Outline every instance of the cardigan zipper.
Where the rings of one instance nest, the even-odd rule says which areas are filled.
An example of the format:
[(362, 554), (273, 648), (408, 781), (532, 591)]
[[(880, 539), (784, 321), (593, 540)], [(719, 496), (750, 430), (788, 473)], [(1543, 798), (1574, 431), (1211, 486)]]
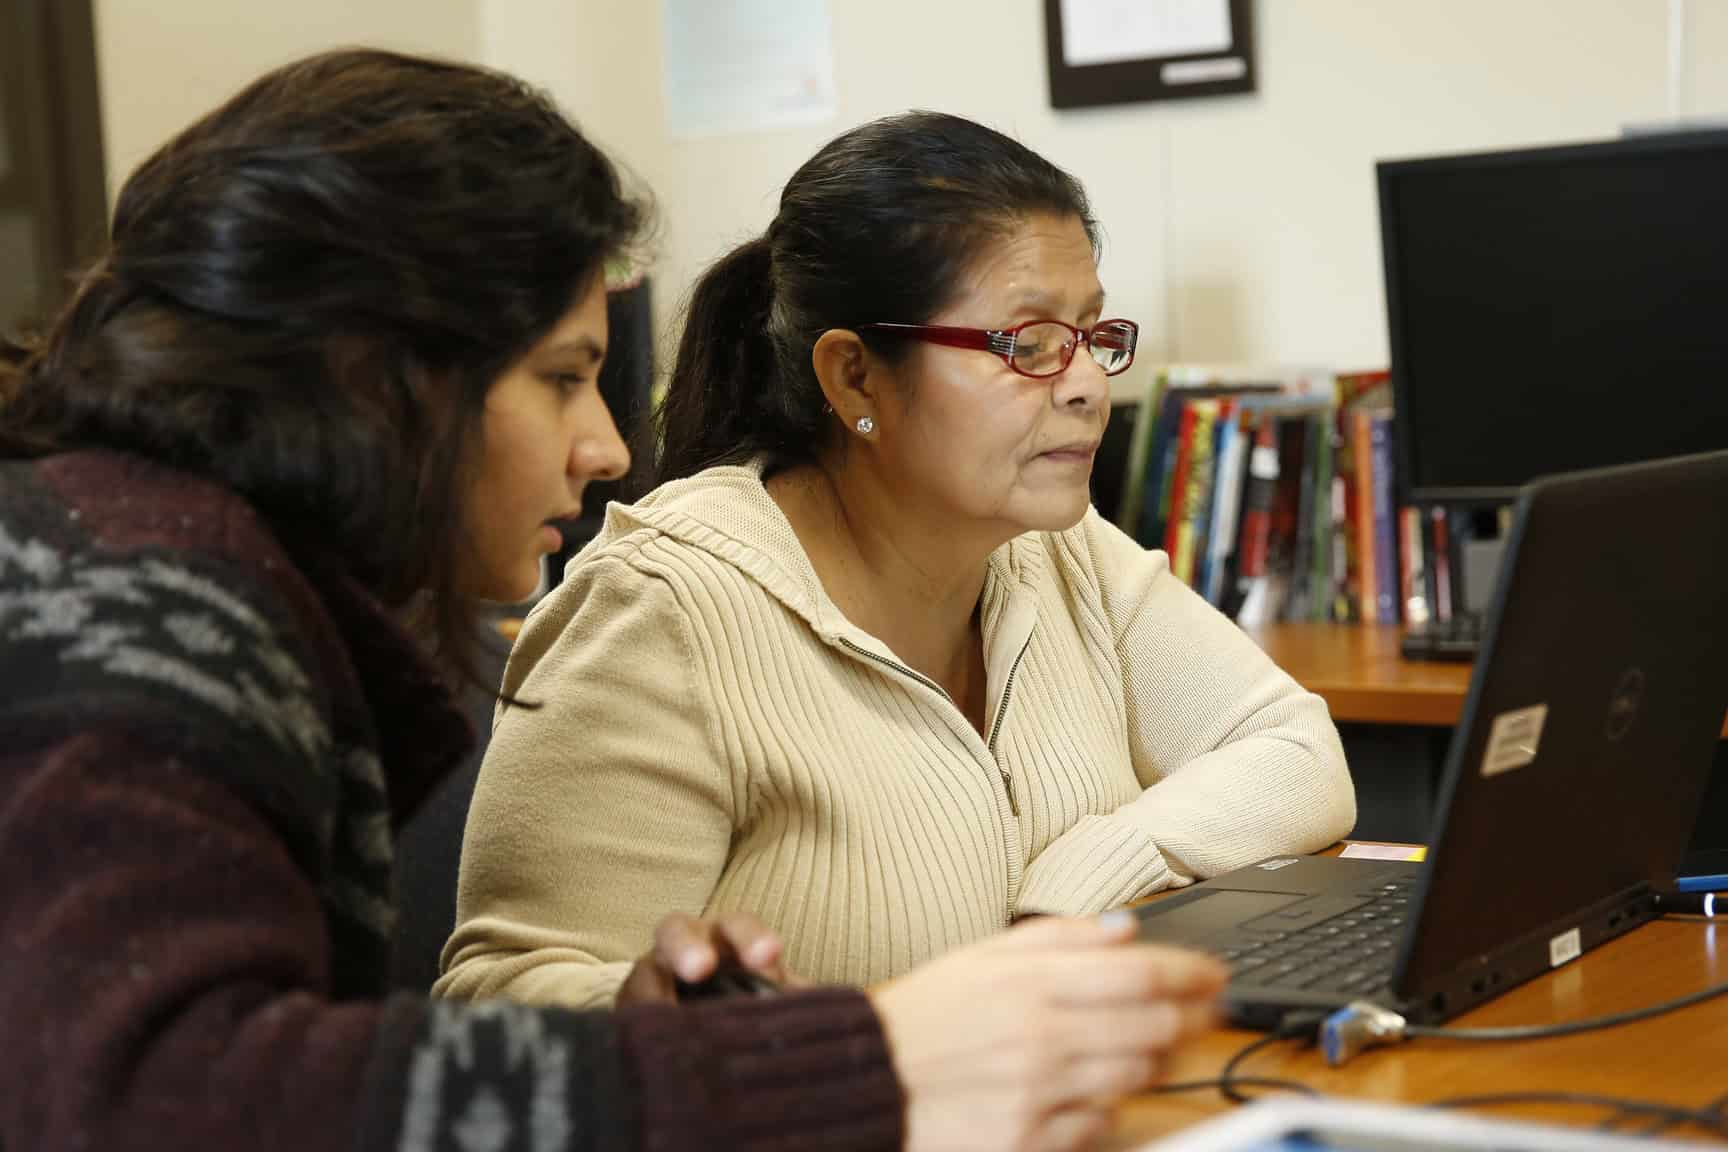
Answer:
[(954, 702), (951, 696), (942, 686), (908, 666), (881, 656), (855, 644), (844, 637), (836, 637), (839, 643), (851, 651), (876, 663), (903, 673), (913, 678), (938, 693), (952, 705)]
[[(838, 642), (849, 650), (876, 663), (907, 675), (937, 692), (952, 706), (957, 707), (951, 696), (941, 685), (905, 665), (881, 656), (857, 645), (843, 637), (835, 637)], [(987, 750), (994, 762), (994, 740), (1000, 728), (1001, 715), (1005, 712), (1014, 677), (1025, 651), (1024, 646), (1006, 682), (1002, 704), (998, 709), (997, 719), (986, 742)], [(997, 770), (1002, 780), (1012, 814), (1017, 818), (1020, 814), (1011, 774), (997, 764)]]
[[(985, 745), (995, 760), (996, 742), (1009, 706), (1016, 677), (1030, 642), (1029, 638), (1016, 657), (1004, 682), (1004, 690)], [(1018, 818), (1020, 814), (1011, 773), (998, 765), (1007, 792), (1011, 810)]]

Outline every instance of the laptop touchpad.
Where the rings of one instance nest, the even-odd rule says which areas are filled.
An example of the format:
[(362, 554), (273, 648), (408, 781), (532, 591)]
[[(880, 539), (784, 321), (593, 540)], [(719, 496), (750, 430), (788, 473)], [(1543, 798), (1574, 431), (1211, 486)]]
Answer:
[(1171, 897), (1138, 910), (1142, 920), (1138, 937), (1145, 940), (1195, 944), (1214, 936), (1231, 932), (1247, 922), (1289, 904), (1308, 899), (1305, 895), (1218, 890), (1204, 893), (1195, 893), (1191, 898)]

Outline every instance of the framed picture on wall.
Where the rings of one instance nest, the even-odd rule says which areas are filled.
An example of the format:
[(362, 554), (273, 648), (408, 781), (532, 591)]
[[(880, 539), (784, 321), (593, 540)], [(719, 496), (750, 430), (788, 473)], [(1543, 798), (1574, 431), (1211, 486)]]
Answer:
[(1052, 107), (1071, 108), (1156, 100), (1183, 99), (1252, 92), (1256, 87), (1251, 0), (1045, 0), (1049, 76)]

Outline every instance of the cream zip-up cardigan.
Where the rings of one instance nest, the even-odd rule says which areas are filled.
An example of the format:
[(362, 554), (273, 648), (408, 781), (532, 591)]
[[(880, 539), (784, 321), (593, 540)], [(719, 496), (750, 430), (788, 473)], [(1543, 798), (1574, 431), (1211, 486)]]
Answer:
[(1090, 913), (1277, 854), (1316, 851), (1349, 832), (1355, 798), (1338, 736), (1322, 700), (1298, 687), (1244, 634), (1170, 573), (1164, 553), (1144, 550), (1092, 511), (1072, 530), (1018, 537), (991, 556), (980, 611), (987, 663), (988, 736), (980, 736), (946, 694), (837, 611), (754, 465), (717, 467), (608, 512), (602, 534), (570, 563), (564, 582), (532, 612), (506, 668), (505, 691), (540, 708), (500, 707), (470, 812), (462, 858), (457, 922), (437, 992), (589, 1006), (607, 1003), (667, 912), (753, 911), (785, 938), (790, 966), (815, 981), (867, 984), (895, 976), (946, 950), (995, 932), (1021, 913)]

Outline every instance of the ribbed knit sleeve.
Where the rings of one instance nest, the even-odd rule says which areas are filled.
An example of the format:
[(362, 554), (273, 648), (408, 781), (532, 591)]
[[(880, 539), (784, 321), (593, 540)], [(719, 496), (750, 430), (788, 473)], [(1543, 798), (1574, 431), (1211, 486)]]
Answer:
[(903, 1099), (881, 1027), (867, 998), (856, 991), (820, 988), (769, 1000), (728, 999), (691, 1006), (655, 1004), (607, 1012), (574, 1013), (494, 1001), (468, 1005), (397, 999), (386, 1010), (366, 1082), (355, 1149), (487, 1148), (502, 1152), (785, 1152), (813, 1148), (858, 1152), (889, 1152), (903, 1145)]
[(506, 693), (538, 707), (501, 707), (473, 799), (462, 853), (456, 930), (445, 951), (438, 995), (465, 998), (493, 996), (582, 1008), (611, 1002), (632, 961), (650, 947), (656, 923), (669, 912), (702, 913), (726, 861), (738, 799), (713, 735), (714, 707), (705, 690), (682, 610), (664, 581), (640, 571), (624, 558), (607, 555), (579, 565), (528, 623), (505, 672)]
[(9, 1149), (93, 1149), (140, 1152), (186, 1147), (262, 1151), (488, 1148), (500, 1152), (783, 1152), (808, 1148), (886, 1151), (901, 1147), (903, 1107), (885, 1036), (865, 996), (845, 990), (819, 990), (780, 998), (576, 1013), (491, 1001), (467, 1006), (398, 995), (388, 1001), (332, 1000), (318, 895), (266, 822), (215, 773), (162, 752), (162, 732), (84, 717), (78, 733), (46, 747), (0, 747), (0, 775), (9, 799), (0, 809), (0, 867), (17, 881), (0, 887), (0, 1008), (9, 1033), (0, 1055), (0, 1144)]
[(1236, 626), (1170, 573), (1164, 553), (1145, 550), (1092, 511), (1065, 543), (1073, 562), (1095, 580), (1123, 683), (1129, 750), (1143, 793), (1107, 815), (1084, 815), (1029, 863), (1019, 911), (1081, 913), (1112, 907), (1170, 885), (1218, 874), (1270, 855), (1316, 851), (1348, 833), (1355, 820), (1355, 797), (1339, 738), (1322, 699), (1301, 689)]
[(866, 996), (851, 989), (812, 989), (768, 1000), (722, 1000), (690, 1006), (652, 1005), (620, 1009), (618, 1015), (626, 1069), (642, 1099), (654, 1106), (642, 1114), (638, 1145), (645, 1152), (731, 1148), (746, 1152), (871, 1152), (902, 1147), (904, 1106), (882, 1028)]

